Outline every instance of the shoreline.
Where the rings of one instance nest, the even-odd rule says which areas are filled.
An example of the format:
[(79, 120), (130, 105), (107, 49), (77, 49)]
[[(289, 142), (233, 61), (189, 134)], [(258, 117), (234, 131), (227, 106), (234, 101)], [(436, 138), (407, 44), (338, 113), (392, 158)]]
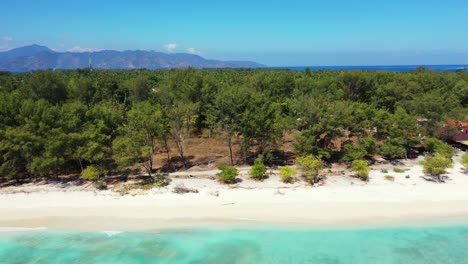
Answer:
[[(270, 226), (277, 227), (285, 226), (290, 227), (320, 229), (334, 229), (386, 227), (447, 225), (468, 223), (468, 201), (423, 201), (401, 202), (375, 202), (361, 203), (351, 202), (345, 203), (327, 202), (305, 203), (294, 204), (288, 203), (260, 203), (221, 205), (137, 206), (105, 207), (58, 207), (22, 209), (2, 209), (2, 218), (0, 222), (1, 227), (28, 227), (32, 228), (45, 227), (50, 229), (86, 231), (117, 230), (122, 231), (143, 231), (188, 228), (247, 228), (251, 227), (262, 228)], [(268, 211), (264, 208), (275, 208)]]
[[(390, 172), (394, 177), (394, 181), (385, 180), (386, 173), (382, 172), (382, 166), (374, 166), (370, 173), (370, 181), (365, 183), (348, 175), (328, 177), (324, 185), (312, 187), (302, 182), (291, 184), (282, 183), (277, 174), (262, 182), (254, 181), (243, 175), (241, 184), (228, 187), (206, 177), (185, 178), (174, 177), (169, 186), (147, 190), (133, 195), (121, 195), (112, 191), (104, 191), (94, 192), (71, 188), (59, 189), (49, 186), (18, 186), (5, 190), (0, 190), (0, 227), (45, 227), (55, 229), (93, 231), (111, 230), (134, 231), (157, 230), (176, 228), (210, 227), (289, 226), (320, 228), (325, 227), (332, 228), (417, 225), (450, 223), (454, 222), (468, 223), (468, 176), (464, 171), (459, 161), (461, 155), (456, 155), (454, 168), (449, 169), (446, 175), (451, 179), (443, 184), (425, 181), (418, 176), (422, 175), (422, 167), (415, 161), (406, 161), (406, 164), (396, 166), (405, 168), (405, 173)], [(192, 189), (197, 189), (198, 193), (177, 194), (173, 192), (173, 188), (180, 184)]]

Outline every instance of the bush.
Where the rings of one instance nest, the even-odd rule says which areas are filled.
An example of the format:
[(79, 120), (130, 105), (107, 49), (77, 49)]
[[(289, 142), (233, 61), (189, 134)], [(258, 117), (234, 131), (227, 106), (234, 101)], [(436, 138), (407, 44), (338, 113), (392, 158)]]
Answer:
[(360, 178), (365, 181), (368, 181), (369, 171), (369, 169), (367, 161), (361, 160), (356, 160), (352, 163), (353, 165), (350, 171), (354, 171), (358, 173), (359, 178)]
[(430, 153), (434, 153), (436, 149), (437, 146), (443, 143), (438, 139), (433, 137), (429, 137), (424, 140), (424, 146), (426, 151)]
[(468, 153), (464, 153), (461, 160), (461, 164), (466, 168), (468, 168)]
[(451, 159), (448, 158), (438, 154), (434, 156), (427, 156), (424, 161), (420, 162), (424, 169), (424, 172), (430, 174), (430, 175), (439, 176), (442, 174), (446, 173), (446, 169), (451, 168), (453, 165)]
[(98, 181), (100, 176), (105, 173), (104, 169), (100, 167), (94, 165), (90, 165), (82, 171), (81, 176), (81, 178), (88, 180), (97, 182)]
[(383, 169), (382, 168), (381, 173), (388, 173), (388, 170), (387, 169)]
[(367, 154), (367, 153), (364, 148), (363, 148), (359, 146), (353, 146), (353, 144), (348, 142), (344, 144), (344, 153), (343, 160), (346, 161), (351, 161), (358, 160), (364, 158)]
[(261, 155), (259, 155), (255, 160), (251, 170), (250, 173), (253, 178), (257, 180), (262, 180), (266, 178), (266, 173), (267, 169), (263, 162), (263, 156)]
[(285, 166), (280, 169), (280, 176), (283, 182), (288, 183), (292, 183), (294, 182), (294, 178), (293, 176), (297, 174), (297, 171), (289, 166)]
[(386, 175), (384, 176), (385, 180), (393, 182), (395, 181), (395, 177), (390, 175)]
[(395, 168), (392, 170), (396, 173), (403, 173), (407, 171), (406, 169), (396, 168)]
[(435, 151), (437, 154), (449, 159), (451, 159), (455, 153), (453, 147), (448, 144), (444, 143), (439, 144), (441, 145), (436, 146)]
[(431, 153), (435, 153), (447, 158), (452, 158), (455, 152), (453, 148), (448, 144), (444, 143), (438, 139), (436, 138), (426, 138), (424, 144), (425, 142), (425, 148), (427, 152)]
[(300, 157), (298, 158), (298, 162), (300, 165), (306, 180), (313, 184), (317, 183), (320, 180), (319, 175), (322, 170), (323, 162), (320, 157), (309, 155), (308, 156)]
[(237, 169), (233, 167), (223, 166), (219, 166), (218, 169), (222, 171), (217, 174), (220, 177), (221, 181), (228, 184), (234, 183), (237, 181), (235, 180), (239, 173), (238, 169)]

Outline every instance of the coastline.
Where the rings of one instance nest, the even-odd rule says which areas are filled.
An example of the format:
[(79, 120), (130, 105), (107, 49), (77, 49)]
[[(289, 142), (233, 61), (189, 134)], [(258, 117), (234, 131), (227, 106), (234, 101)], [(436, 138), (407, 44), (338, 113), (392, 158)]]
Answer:
[[(458, 154), (455, 158), (455, 167), (448, 170), (449, 181), (443, 184), (424, 181), (417, 175), (422, 175), (422, 167), (415, 161), (408, 162), (403, 167), (409, 170), (405, 173), (390, 173), (396, 177), (394, 182), (386, 181), (380, 167), (374, 167), (370, 174), (370, 183), (365, 183), (348, 176), (330, 176), (323, 186), (311, 187), (304, 183), (290, 185), (282, 183), (275, 174), (262, 183), (244, 178), (240, 186), (225, 186), (207, 178), (174, 178), (172, 184), (163, 188), (156, 188), (137, 195), (127, 195), (123, 196), (111, 191), (80, 191), (74, 190), (60, 191), (47, 187), (41, 191), (6, 193), (0, 194), (0, 227), (45, 227), (53, 229), (92, 231), (107, 230), (137, 231), (200, 227), (235, 227), (290, 226), (320, 228), (324, 227), (343, 228), (351, 227), (364, 228), (378, 226), (425, 225), (452, 223), (468, 223), (468, 175), (463, 173)], [(172, 192), (172, 188), (181, 183), (190, 188), (197, 188), (198, 193), (178, 194)], [(404, 175), (412, 175), (409, 180)]]

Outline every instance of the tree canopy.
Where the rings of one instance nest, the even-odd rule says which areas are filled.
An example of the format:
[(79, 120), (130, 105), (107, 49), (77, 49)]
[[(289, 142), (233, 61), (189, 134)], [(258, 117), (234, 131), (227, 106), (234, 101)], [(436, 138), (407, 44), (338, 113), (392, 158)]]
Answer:
[[(52, 176), (64, 173), (78, 173), (90, 166), (104, 167), (108, 170), (137, 166), (150, 175), (155, 171), (155, 154), (166, 151), (169, 163), (170, 146), (175, 146), (177, 155), (186, 167), (190, 166), (186, 145), (192, 140), (209, 133), (209, 138), (218, 138), (224, 141), (230, 165), (246, 163), (250, 165), (256, 156), (263, 155), (265, 163), (277, 161), (285, 156), (283, 152), (286, 147), (284, 136), (294, 137), (290, 158), (315, 156), (320, 162), (338, 160), (353, 161), (380, 155), (392, 158), (404, 158), (410, 150), (423, 144), (424, 137), (434, 137), (443, 125), (452, 121), (467, 121), (468, 73), (463, 71), (455, 73), (422, 70), (406, 73), (359, 71), (295, 71), (276, 69), (238, 69), (198, 70), (190, 68), (166, 70), (91, 70), (43, 71), (15, 74), (1, 74), (0, 79), (0, 171), (0, 176), (9, 178), (22, 177)], [(453, 153), (448, 146), (427, 138), (426, 145), (429, 150), (450, 158)], [(428, 120), (423, 124), (418, 124), (417, 120)]]

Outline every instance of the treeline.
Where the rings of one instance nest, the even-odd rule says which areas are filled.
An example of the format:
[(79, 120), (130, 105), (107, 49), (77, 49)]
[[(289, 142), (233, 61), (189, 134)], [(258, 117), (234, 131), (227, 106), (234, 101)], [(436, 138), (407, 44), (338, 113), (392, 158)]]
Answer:
[[(154, 170), (154, 154), (164, 152), (170, 157), (171, 146), (176, 145), (177, 154), (185, 166), (189, 165), (185, 152), (187, 139), (201, 134), (225, 139), (227, 152), (229, 151), (231, 164), (250, 163), (260, 154), (268, 162), (273, 157), (270, 153), (281, 152), (283, 135), (295, 134), (294, 150), (297, 156), (315, 155), (324, 160), (358, 160), (376, 154), (395, 158), (406, 157), (407, 151), (420, 145), (422, 136), (434, 136), (443, 124), (452, 120), (464, 120), (467, 114), (468, 92), (468, 72), (433, 72), (422, 68), (410, 73), (352, 71), (228, 70), (189, 70), (162, 70), (106, 71), (100, 70), (42, 71), (19, 74), (0, 72), (0, 176), (10, 177), (23, 176), (44, 176), (79, 172), (92, 164), (113, 171), (140, 164), (149, 174)], [(235, 159), (233, 143), (240, 144), (241, 159)]]

